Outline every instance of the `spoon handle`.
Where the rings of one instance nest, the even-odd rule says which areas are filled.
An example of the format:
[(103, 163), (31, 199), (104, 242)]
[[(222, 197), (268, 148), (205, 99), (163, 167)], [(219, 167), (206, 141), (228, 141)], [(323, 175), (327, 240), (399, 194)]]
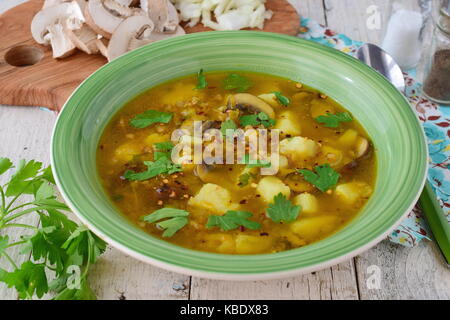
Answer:
[(447, 266), (450, 267), (450, 226), (448, 222), (444, 212), (439, 204), (431, 186), (428, 181), (427, 181), (419, 199), (419, 203), (430, 227), (434, 237), (441, 251), (447, 262)]

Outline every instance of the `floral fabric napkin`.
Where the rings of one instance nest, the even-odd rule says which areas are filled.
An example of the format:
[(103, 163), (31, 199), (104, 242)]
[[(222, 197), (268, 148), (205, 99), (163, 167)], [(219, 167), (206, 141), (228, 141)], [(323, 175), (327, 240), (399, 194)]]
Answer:
[[(428, 179), (437, 195), (440, 203), (447, 215), (447, 220), (450, 222), (450, 108), (441, 106), (428, 100), (421, 95), (422, 84), (414, 79), (414, 69), (409, 73), (405, 73), (406, 89), (406, 96), (416, 111), (419, 118), (423, 125), (427, 137), (429, 150), (429, 163), (430, 167), (428, 175)], [(300, 32), (298, 37), (320, 43), (337, 49), (354, 56), (357, 50), (363, 43), (363, 42), (353, 40), (343, 34), (338, 34), (310, 19), (306, 18), (302, 18)], [(422, 239), (430, 240), (431, 234), (425, 220), (423, 219), (420, 208), (416, 206), (399, 226), (388, 237), (390, 241), (406, 246), (412, 247), (419, 243)]]

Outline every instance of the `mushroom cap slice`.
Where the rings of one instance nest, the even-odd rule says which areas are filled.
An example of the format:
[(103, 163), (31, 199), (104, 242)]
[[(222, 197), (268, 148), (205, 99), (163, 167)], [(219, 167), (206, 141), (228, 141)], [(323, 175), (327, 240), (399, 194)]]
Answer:
[(64, 26), (58, 23), (53, 25), (48, 26), (48, 33), (47, 37), (50, 41), (51, 46), (53, 54), (53, 58), (63, 58), (72, 55), (75, 51), (76, 47), (73, 43), (67, 36), (64, 31)]
[(96, 39), (95, 43), (100, 53), (105, 57), (107, 57), (107, 49), (109, 42), (109, 40), (105, 38), (101, 37)]
[(204, 163), (197, 165), (194, 170), (194, 174), (201, 180), (205, 183), (217, 182), (217, 178), (218, 177), (213, 174), (216, 168), (216, 166), (215, 165), (211, 165)]
[(167, 39), (173, 37), (184, 35), (185, 33), (184, 29), (181, 27), (179, 25), (174, 33), (162, 33), (153, 31), (150, 35), (142, 39), (136, 38), (132, 38), (130, 41), (128, 49), (130, 51), (135, 49), (153, 42), (162, 40)]
[(86, 23), (96, 32), (106, 38), (109, 39), (114, 31), (123, 20), (135, 14), (140, 14), (140, 10), (133, 9), (123, 5), (113, 0), (89, 0), (84, 12), (86, 17)]
[(154, 26), (153, 22), (149, 17), (145, 16), (133, 16), (124, 20), (117, 28), (114, 32), (111, 38), (108, 46), (107, 55), (108, 60), (110, 61), (127, 52), (129, 49), (130, 42), (132, 38), (139, 39), (147, 39), (146, 35), (150, 35), (153, 30)]
[(84, 24), (80, 29), (72, 30), (66, 27), (65, 26), (64, 31), (67, 36), (73, 43), (77, 48), (83, 51), (88, 54), (93, 54), (98, 53), (99, 49), (96, 43), (97, 35), (88, 25)]
[(246, 109), (255, 112), (263, 112), (273, 119), (275, 118), (275, 113), (272, 107), (267, 103), (263, 100), (251, 94), (247, 93), (238, 93), (233, 96), (234, 100), (234, 108)]
[(38, 12), (33, 18), (31, 25), (31, 32), (34, 39), (37, 43), (42, 44), (49, 44), (49, 37), (44, 36), (49, 32), (47, 27), (53, 25), (62, 21), (67, 21), (72, 29), (75, 29), (80, 27), (84, 21), (84, 17), (82, 13), (81, 9), (79, 5), (75, 0), (71, 2), (66, 2), (52, 6), (46, 8)]
[(177, 31), (177, 27), (179, 24), (179, 18), (178, 13), (176, 9), (172, 3), (168, 0), (141, 0), (141, 7), (148, 15), (155, 25), (155, 29), (159, 32), (164, 33), (172, 33)]

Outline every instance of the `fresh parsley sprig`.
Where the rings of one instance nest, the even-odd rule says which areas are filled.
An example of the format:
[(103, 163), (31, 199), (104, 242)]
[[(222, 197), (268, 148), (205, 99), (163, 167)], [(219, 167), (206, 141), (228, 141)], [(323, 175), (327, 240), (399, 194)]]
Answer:
[(140, 172), (136, 172), (132, 170), (128, 170), (124, 173), (123, 177), (128, 180), (133, 181), (138, 181), (147, 180), (155, 177), (161, 174), (171, 174), (182, 171), (181, 165), (173, 163), (171, 159), (171, 151), (173, 147), (173, 144), (170, 146), (168, 142), (154, 144), (157, 150), (169, 150), (167, 151), (154, 151), (154, 161), (146, 161), (142, 162), (148, 167), (145, 171)]
[(276, 91), (278, 92), (272, 92), (275, 96), (281, 105), (282, 104), (284, 106), (288, 106), (290, 103), (290, 99), (282, 94), (283, 93)]
[(320, 191), (325, 192), (327, 191), (336, 185), (341, 175), (332, 168), (331, 168), (329, 164), (325, 164), (314, 167), (315, 172), (305, 169), (297, 170), (304, 178), (308, 182), (312, 184), (320, 190)]
[(148, 215), (143, 217), (143, 221), (150, 223), (155, 223), (158, 228), (165, 230), (162, 235), (164, 237), (171, 237), (188, 223), (189, 212), (184, 210), (173, 208), (164, 208), (157, 210)]
[(346, 112), (342, 112), (344, 113), (339, 113), (335, 114), (327, 113), (326, 115), (322, 115), (315, 118), (316, 121), (322, 124), (326, 127), (332, 128), (336, 128), (339, 127), (340, 123), (343, 122), (349, 122), (353, 120), (353, 118), (350, 113)]
[(262, 112), (256, 114), (249, 115), (245, 115), (239, 118), (240, 125), (244, 127), (248, 125), (253, 126), (257, 126), (262, 125), (266, 128), (268, 128), (275, 125), (276, 121), (275, 120), (270, 118), (266, 113)]
[[(36, 296), (41, 299), (46, 293), (55, 293), (54, 299), (76, 299), (83, 300), (97, 298), (90, 288), (87, 278), (89, 268), (105, 250), (107, 244), (83, 226), (79, 226), (68, 218), (62, 211), (70, 210), (65, 204), (57, 200), (54, 185), (54, 180), (50, 167), (43, 168), (41, 163), (33, 160), (29, 161), (22, 160), (17, 165), (10, 181), (0, 186), (0, 229), (15, 228), (31, 231), (31, 234), (23, 235), (20, 240), (13, 241), (6, 235), (0, 237), (0, 259), (4, 259), (9, 262), (12, 270), (0, 269), (0, 282), (4, 282), (10, 288), (14, 287), (17, 291), (20, 299), (31, 299)], [(26, 254), (30, 258), (19, 266), (8, 252), (13, 247), (21, 247), (20, 253)], [(19, 218), (34, 213), (39, 219), (39, 225), (31, 225), (16, 221)], [(0, 158), (0, 175), (14, 168), (13, 162), (6, 158)], [(33, 198), (29, 201), (25, 201), (24, 196), (29, 194)], [(18, 201), (25, 202), (17, 205)]]
[(245, 77), (235, 73), (233, 73), (228, 75), (228, 77), (224, 79), (223, 84), (223, 88), (227, 90), (233, 90), (237, 92), (244, 92), (248, 90), (252, 85), (250, 81), (250, 80)]
[(229, 210), (225, 214), (221, 216), (215, 215), (210, 215), (207, 222), (206, 227), (208, 228), (219, 227), (221, 230), (226, 231), (237, 229), (241, 226), (252, 230), (256, 230), (261, 228), (261, 224), (257, 222), (247, 219), (254, 215), (250, 212), (244, 211), (238, 211)]
[(133, 127), (142, 129), (147, 127), (155, 123), (168, 123), (172, 120), (173, 114), (169, 112), (165, 112), (154, 110), (146, 110), (144, 113), (136, 115), (131, 121), (130, 119), (130, 125)]
[(203, 69), (200, 69), (200, 70), (197, 75), (197, 84), (196, 89), (203, 89), (207, 88), (207, 83), (205, 75), (203, 73)]
[(280, 193), (274, 197), (274, 202), (267, 207), (266, 211), (266, 215), (270, 218), (275, 222), (291, 222), (297, 219), (298, 216), (301, 211), (301, 206), (293, 205), (291, 201), (286, 198), (286, 196)]

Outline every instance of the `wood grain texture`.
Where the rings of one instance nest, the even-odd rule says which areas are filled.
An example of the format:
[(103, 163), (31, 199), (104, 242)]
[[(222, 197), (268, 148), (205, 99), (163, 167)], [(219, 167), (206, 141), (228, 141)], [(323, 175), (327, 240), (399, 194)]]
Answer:
[[(68, 58), (59, 60), (53, 59), (51, 49), (37, 44), (32, 38), (30, 28), (32, 18), (42, 7), (43, 0), (31, 0), (8, 11), (0, 16), (0, 84), (0, 103), (5, 104), (27, 106), (40, 106), (58, 110), (77, 86), (86, 78), (106, 62), (105, 58), (99, 55), (89, 55), (79, 52)], [(19, 45), (27, 45), (40, 48), (44, 54), (42, 60), (31, 66), (18, 67), (8, 64), (4, 59), (6, 52)]]
[[(298, 34), (299, 24), (299, 15), (296, 10), (288, 1), (284, 0), (267, 0), (266, 4), (266, 8), (272, 11), (273, 15), (271, 19), (265, 21), (263, 31), (268, 32), (280, 33), (294, 36)], [(213, 29), (206, 27), (200, 23), (192, 27), (183, 27), (187, 33), (191, 33), (209, 31), (213, 31)], [(261, 31), (260, 29), (254, 28), (249, 28), (245, 30)]]
[(197, 278), (193, 277), (191, 283), (191, 300), (204, 299), (235, 300), (254, 299), (271, 300), (269, 299), (280, 300), (357, 300), (358, 296), (356, 277), (354, 271), (353, 259), (349, 261), (320, 271), (305, 275), (286, 279), (266, 281), (239, 282), (210, 280)]
[[(106, 59), (100, 55), (88, 55), (79, 51), (70, 57), (56, 60), (52, 58), (51, 48), (37, 44), (32, 38), (30, 28), (32, 17), (42, 8), (43, 0), (30, 0), (30, 1), (13, 8), (4, 13), (0, 17), (0, 84), (0, 104), (28, 106), (40, 106), (59, 111), (69, 96), (81, 82), (100, 67), (106, 63)], [(264, 31), (296, 35), (299, 25), (299, 20), (297, 12), (286, 0), (269, 0), (268, 7), (274, 11), (274, 16), (266, 25)], [(43, 59), (33, 65), (19, 67), (9, 64), (5, 57), (8, 52), (18, 46), (31, 46), (43, 51)], [(187, 30), (188, 33), (206, 31), (201, 25)]]

